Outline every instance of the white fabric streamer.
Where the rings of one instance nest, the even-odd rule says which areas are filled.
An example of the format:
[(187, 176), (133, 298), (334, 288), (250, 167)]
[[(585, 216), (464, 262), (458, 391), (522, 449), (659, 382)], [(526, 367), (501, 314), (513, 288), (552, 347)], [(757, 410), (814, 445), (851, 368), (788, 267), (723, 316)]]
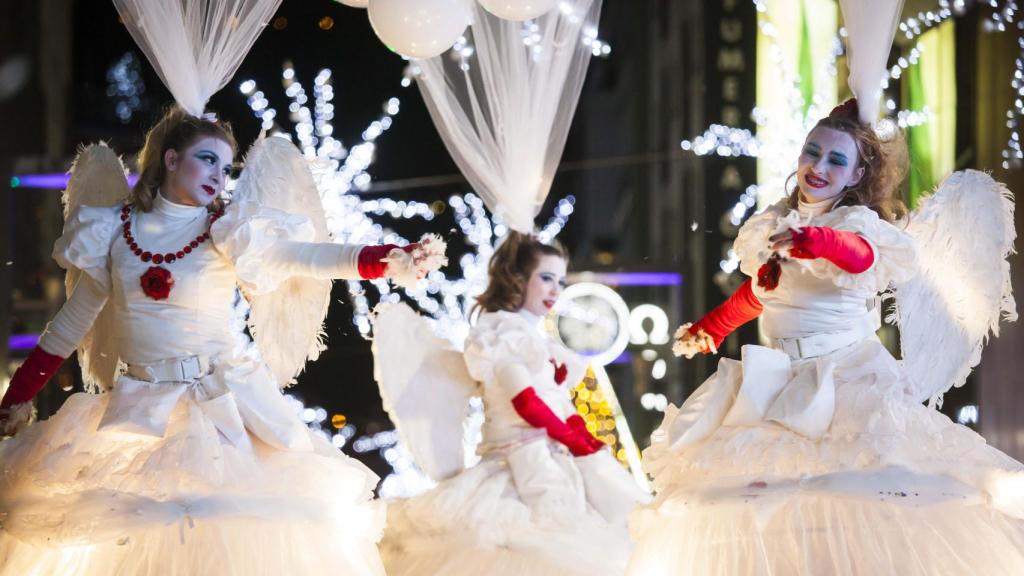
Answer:
[(202, 116), (207, 100), (230, 80), (257, 37), (279, 6), (281, 0), (113, 0), (124, 24), (181, 107), (195, 117)]
[(871, 125), (877, 120), (880, 96), (882, 92), (881, 83), (887, 72), (887, 61), (899, 20), (904, 0), (839, 0), (848, 37), (847, 42), (848, 64), (850, 70), (848, 84), (858, 102), (860, 122)]
[(533, 220), (547, 197), (575, 110), (592, 51), (582, 40), (583, 33), (595, 31), (602, 0), (569, 0), (562, 9), (554, 10), (535, 20), (536, 27), (495, 17), (474, 2), (474, 22), (467, 35), (476, 51), (461, 62), (446, 54), (418, 62), (422, 69), (418, 83), (433, 120), (454, 161), (491, 210), (514, 230), (526, 233), (533, 231)]

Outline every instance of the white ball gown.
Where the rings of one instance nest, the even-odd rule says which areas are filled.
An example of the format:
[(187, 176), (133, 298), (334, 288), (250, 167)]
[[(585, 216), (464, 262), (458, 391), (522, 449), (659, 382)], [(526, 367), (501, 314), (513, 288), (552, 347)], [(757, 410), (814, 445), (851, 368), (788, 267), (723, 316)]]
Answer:
[[(636, 546), (628, 574), (648, 576), (689, 574), (712, 575), (1005, 575), (1024, 574), (1023, 465), (988, 445), (982, 437), (912, 397), (905, 371), (875, 337), (880, 315), (874, 304), (876, 294), (891, 282), (906, 282), (915, 272), (915, 240), (863, 207), (843, 207), (809, 218), (778, 204), (750, 219), (734, 244), (744, 273), (753, 278), (770, 253), (768, 236), (798, 224), (829, 227), (855, 232), (868, 240), (875, 252), (874, 266), (862, 274), (848, 274), (825, 260), (785, 260), (778, 288), (769, 292), (755, 285), (754, 292), (763, 305), (762, 326), (773, 347), (743, 346), (741, 360), (721, 359), (717, 371), (678, 408), (670, 406), (645, 455), (645, 467), (655, 480), (657, 499), (634, 513), (630, 522)], [(947, 266), (955, 262), (953, 250), (947, 251)]]
[[(582, 378), (584, 367), (578, 357), (542, 334), (536, 318), (528, 313), (499, 312), (481, 313), (467, 340), (464, 360), (469, 376), (479, 382), (484, 408), (483, 441), (478, 451), (480, 462), (441, 481), (434, 489), (409, 499), (389, 501), (388, 522), (380, 548), (389, 576), (467, 575), (510, 576), (518, 575), (555, 576), (623, 573), (630, 549), (626, 518), (636, 502), (648, 499), (607, 450), (576, 458), (566, 448), (548, 437), (543, 429), (533, 428), (517, 414), (510, 401), (521, 390), (496, 376), (496, 367), (508, 362), (525, 366), (536, 393), (562, 421), (576, 412), (566, 387)], [(569, 374), (562, 385), (555, 381), (555, 363), (567, 365)]]
[[(271, 246), (280, 239), (309, 239), (311, 226), (298, 217), (271, 210), (242, 214), (231, 206), (211, 230), (212, 238), (169, 266), (174, 284), (166, 300), (155, 301), (141, 291), (140, 276), (151, 266), (132, 254), (121, 233), (120, 209), (83, 207), (71, 216), (54, 252), (61, 265), (83, 270), (112, 305), (117, 350), (127, 369), (108, 394), (73, 394), (56, 415), (0, 443), (0, 574), (83, 576), (135, 575), (384, 574), (376, 545), (384, 525), (384, 506), (371, 498), (377, 477), (306, 428), (287, 405), (270, 371), (253, 348), (241, 345), (231, 327), (236, 283), (251, 291), (270, 289), (307, 265), (299, 259), (270, 258)], [(137, 243), (154, 252), (174, 252), (207, 230), (206, 209), (175, 205), (158, 196), (153, 212), (132, 214), (130, 219)]]

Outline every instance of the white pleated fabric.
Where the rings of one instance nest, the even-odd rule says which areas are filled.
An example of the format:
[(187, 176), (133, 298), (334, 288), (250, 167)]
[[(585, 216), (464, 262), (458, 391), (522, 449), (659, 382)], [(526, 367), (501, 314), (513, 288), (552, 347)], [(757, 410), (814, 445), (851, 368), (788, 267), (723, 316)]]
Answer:
[(848, 85), (858, 101), (859, 121), (870, 126), (878, 120), (882, 83), (888, 72), (887, 61), (900, 18), (904, 0), (840, 0), (839, 4), (843, 15), (843, 24), (847, 32), (847, 47), (849, 72)]
[(113, 0), (126, 27), (181, 107), (193, 116), (201, 117), (208, 99), (230, 80), (253, 44), (279, 6), (280, 0)]
[(473, 47), (473, 54), (464, 60), (447, 53), (417, 62), (422, 71), (417, 82), (439, 134), (459, 168), (490, 209), (510, 227), (525, 234), (533, 231), (533, 221), (549, 192), (572, 120), (593, 48), (583, 40), (595, 35), (602, 0), (570, 0), (533, 21), (528, 31), (523, 23), (498, 18), (473, 1), (473, 22), (466, 35)]

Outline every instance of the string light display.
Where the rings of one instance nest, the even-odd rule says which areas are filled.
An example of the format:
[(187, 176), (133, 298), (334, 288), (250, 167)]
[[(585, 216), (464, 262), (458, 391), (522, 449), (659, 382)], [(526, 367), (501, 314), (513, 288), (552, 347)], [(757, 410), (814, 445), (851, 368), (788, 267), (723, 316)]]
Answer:
[(106, 94), (114, 103), (116, 116), (123, 123), (129, 123), (135, 112), (142, 106), (142, 98), (145, 92), (145, 85), (142, 78), (140, 63), (134, 52), (127, 52), (109, 67), (106, 74), (107, 84)]
[[(768, 54), (772, 63), (778, 70), (786, 95), (787, 114), (782, 119), (786, 124), (781, 140), (768, 145), (748, 130), (713, 124), (698, 137), (680, 142), (680, 147), (699, 156), (716, 155), (722, 157), (747, 156), (767, 159), (764, 165), (769, 167), (769, 174), (762, 175), (760, 186), (748, 187), (730, 211), (723, 215), (731, 225), (738, 227), (752, 211), (751, 192), (762, 205), (773, 202), (784, 194), (784, 181), (793, 170), (803, 142), (803, 137), (826, 112), (820, 94), (813, 94), (811, 103), (806, 102), (800, 88), (800, 78), (790, 65), (778, 40), (778, 29), (768, 16), (767, 0), (752, 0), (759, 14), (758, 25), (760, 31), (769, 41)], [(994, 9), (983, 28), (990, 32), (1005, 32), (1015, 28), (1018, 32), (1018, 46), (1022, 50), (1016, 61), (1011, 85), (1015, 95), (1013, 105), (1007, 112), (1007, 125), (1011, 132), (1006, 146), (1002, 152), (1002, 167), (1007, 169), (1024, 161), (1020, 132), (1024, 119), (1024, 21), (1018, 20), (1018, 6), (1015, 0), (1003, 2), (989, 0), (987, 4)], [(921, 11), (898, 22), (898, 32), (906, 41), (912, 41), (947, 20), (964, 14), (967, 7), (964, 0), (939, 0), (935, 9)], [(904, 129), (928, 123), (936, 116), (926, 105), (920, 110), (897, 110), (896, 100), (885, 93), (883, 97), (886, 110), (895, 116), (895, 125)], [(924, 46), (917, 41), (906, 54), (898, 58), (880, 83), (884, 92), (912, 66), (918, 65)], [(729, 240), (723, 248), (726, 255), (721, 261), (716, 283), (726, 287), (728, 277), (738, 269), (738, 260)], [(845, 54), (843, 39), (848, 35), (845, 28), (840, 28), (834, 40), (830, 58), (825, 64), (831, 76), (837, 75), (836, 59)], [(755, 106), (750, 115), (758, 127), (768, 124), (765, 112)], [(893, 130), (894, 124), (883, 121), (879, 126), (880, 131)]]
[[(294, 125), (294, 136), (307, 158), (311, 160), (333, 241), (344, 243), (406, 245), (410, 241), (377, 221), (377, 219), (432, 221), (441, 212), (450, 213), (469, 250), (458, 259), (459, 275), (449, 278), (440, 271), (431, 272), (416, 288), (395, 290), (386, 280), (347, 281), (346, 285), (354, 306), (353, 323), (365, 339), (371, 335), (370, 312), (377, 302), (398, 302), (402, 293), (434, 324), (437, 333), (455, 343), (461, 343), (469, 333), (469, 310), (487, 284), (487, 264), (497, 244), (509, 231), (497, 216), (490, 215), (476, 193), (453, 195), (445, 202), (427, 203), (386, 198), (363, 198), (357, 193), (368, 189), (372, 179), (367, 171), (375, 160), (375, 140), (388, 130), (400, 109), (400, 101), (395, 96), (384, 101), (382, 116), (369, 124), (361, 134), (360, 142), (348, 149), (333, 134), (332, 75), (330, 69), (320, 70), (313, 82), (313, 108), (290, 63), (282, 70), (282, 84), (289, 99), (289, 119)], [(394, 469), (380, 484), (381, 497), (410, 496), (430, 487), (431, 481), (418, 470), (393, 430), (358, 436), (355, 426), (347, 422), (338, 427), (321, 406), (307, 406), (293, 394), (285, 394), (296, 413), (313, 431), (340, 449), (349, 446), (356, 454), (377, 451)], [(264, 130), (288, 133), (278, 122), (278, 115), (254, 80), (244, 80), (238, 87)], [(542, 242), (550, 242), (561, 232), (574, 210), (575, 197), (569, 196), (557, 202), (553, 214), (537, 233)], [(482, 403), (476, 398), (471, 405), (469, 428), (482, 424)], [(249, 307), (241, 297), (235, 309), (241, 337)], [(579, 403), (603, 415), (597, 396), (583, 392)], [(459, 53), (468, 58), (473, 50), (466, 44)], [(416, 76), (407, 69), (402, 85)]]
[(1024, 116), (1024, 20), (1017, 20), (1018, 5), (1016, 1), (1009, 0), (1001, 4), (995, 0), (990, 0), (989, 5), (995, 9), (990, 16), (984, 23), (984, 30), (991, 32), (1005, 32), (1012, 29), (1017, 30), (1017, 43), (1019, 52), (1015, 62), (1015, 68), (1010, 83), (1014, 95), (1012, 105), (1006, 112), (1006, 124), (1010, 131), (1007, 143), (1001, 153), (1003, 168), (1019, 167), (1024, 159), (1024, 152), (1021, 147), (1021, 127)]

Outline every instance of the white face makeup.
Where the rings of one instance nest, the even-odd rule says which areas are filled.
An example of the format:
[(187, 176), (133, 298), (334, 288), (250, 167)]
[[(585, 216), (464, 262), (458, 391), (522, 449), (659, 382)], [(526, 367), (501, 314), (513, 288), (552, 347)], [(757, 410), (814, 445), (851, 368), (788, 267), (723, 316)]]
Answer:
[(857, 145), (852, 136), (845, 132), (820, 126), (813, 129), (808, 135), (799, 158), (797, 173), (798, 185), (802, 201), (812, 203), (822, 201), (839, 196), (847, 187), (855, 185), (863, 175), (864, 169), (859, 165)]
[(567, 263), (562, 257), (554, 255), (542, 255), (539, 260), (527, 283), (524, 302), (522, 309), (536, 316), (546, 316), (554, 305), (566, 284)]
[(219, 197), (230, 172), (233, 155), (230, 145), (222, 139), (210, 136), (199, 139), (183, 151), (167, 150), (164, 159), (167, 175), (160, 192), (169, 200), (176, 203), (191, 206), (206, 206)]

